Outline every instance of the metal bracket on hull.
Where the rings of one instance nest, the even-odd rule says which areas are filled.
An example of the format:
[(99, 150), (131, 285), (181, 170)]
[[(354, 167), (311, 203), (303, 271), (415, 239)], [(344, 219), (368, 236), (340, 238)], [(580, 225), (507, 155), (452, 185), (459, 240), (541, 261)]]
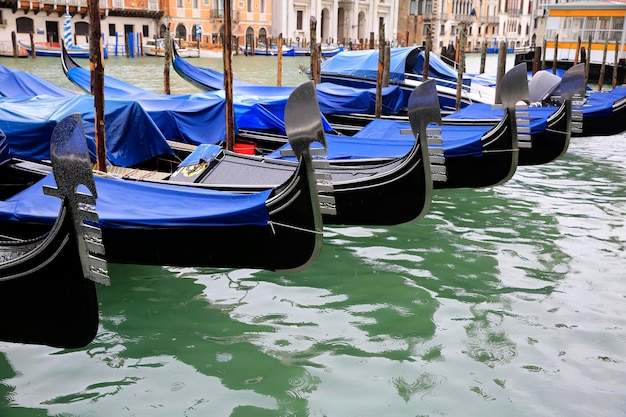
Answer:
[[(107, 263), (103, 257), (105, 253), (101, 230), (92, 224), (98, 222), (99, 218), (95, 208), (97, 195), (83, 128), (81, 115), (74, 114), (65, 118), (55, 127), (51, 140), (51, 159), (55, 179), (57, 187), (43, 187), (44, 194), (67, 200), (74, 223), (83, 271), (84, 277), (101, 284), (110, 285)], [(78, 185), (83, 185), (90, 191), (91, 195), (77, 191)]]

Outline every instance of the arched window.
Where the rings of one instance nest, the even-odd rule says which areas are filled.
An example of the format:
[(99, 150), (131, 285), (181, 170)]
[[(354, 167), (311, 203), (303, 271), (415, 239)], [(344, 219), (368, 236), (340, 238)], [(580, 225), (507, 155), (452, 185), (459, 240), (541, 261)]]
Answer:
[(186, 40), (187, 36), (187, 31), (185, 26), (181, 23), (179, 23), (176, 27), (175, 34), (175, 38), (179, 39), (183, 39)]
[(265, 28), (261, 28), (259, 31), (259, 41), (265, 44), (267, 44), (267, 32)]

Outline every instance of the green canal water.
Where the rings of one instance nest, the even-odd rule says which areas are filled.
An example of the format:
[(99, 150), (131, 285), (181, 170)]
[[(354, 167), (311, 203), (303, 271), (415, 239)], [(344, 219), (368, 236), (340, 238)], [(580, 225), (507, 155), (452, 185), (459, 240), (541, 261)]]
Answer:
[[(110, 265), (111, 287), (98, 287), (102, 323), (95, 341), (83, 349), (65, 350), (0, 342), (0, 416), (160, 417), (249, 417), (282, 416), (374, 417), (471, 416), (490, 417), (539, 416), (624, 417), (626, 406), (626, 134), (607, 137), (574, 138), (566, 155), (556, 162), (534, 167), (519, 167), (513, 178), (504, 185), (482, 189), (436, 190), (429, 215), (417, 222), (393, 227), (324, 227), (324, 249), (317, 263), (306, 272), (286, 274), (255, 270), (209, 269)], [(152, 58), (110, 58), (104, 72), (159, 92), (162, 87), (163, 61)], [(275, 85), (276, 57), (234, 57), (234, 77)], [(70, 88), (56, 59), (39, 57), (35, 60), (0, 59), (1, 64), (27, 70)], [(296, 68), (307, 59), (284, 58), (283, 85), (294, 85), (307, 80)], [(173, 94), (196, 91), (171, 71)], [(220, 59), (193, 61), (219, 68)]]

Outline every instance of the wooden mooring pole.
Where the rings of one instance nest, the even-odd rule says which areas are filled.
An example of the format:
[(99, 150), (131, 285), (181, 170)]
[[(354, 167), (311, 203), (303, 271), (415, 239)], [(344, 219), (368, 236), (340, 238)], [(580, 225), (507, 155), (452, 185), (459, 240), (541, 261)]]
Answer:
[(101, 47), (101, 29), (99, 5), (99, 0), (89, 0), (90, 34), (89, 42), (90, 44), (90, 67), (91, 93), (94, 97), (94, 120), (96, 151), (96, 167), (98, 171), (106, 172), (106, 146), (105, 133), (104, 110), (104, 70)]
[(277, 86), (282, 86), (282, 62), (283, 56), (282, 52), (283, 42), (283, 38), (282, 31), (279, 35), (278, 39), (277, 50)]
[(233, 99), (232, 82), (233, 78), (232, 73), (232, 15), (232, 4), (231, 0), (224, 0), (224, 29), (223, 52), (224, 74), (224, 87), (226, 100), (225, 101), (226, 107), (225, 111), (226, 123), (226, 144), (225, 148), (232, 151), (234, 148), (235, 137), (234, 130), (234, 116)]
[(500, 93), (501, 81), (505, 73), (506, 67), (506, 42), (500, 42), (498, 53), (498, 57), (496, 77), (496, 86), (494, 104), (502, 104)]
[(379, 24), (379, 45), (378, 68), (376, 90), (376, 96), (375, 117), (380, 118), (382, 114), (382, 97), (383, 77), (385, 61), (385, 26), (382, 20)]
[(457, 79), (456, 92), (456, 110), (458, 111), (461, 107), (461, 99), (463, 83), (463, 75), (465, 67), (465, 50), (467, 30), (466, 25), (462, 24), (460, 29), (460, 35), (458, 55)]

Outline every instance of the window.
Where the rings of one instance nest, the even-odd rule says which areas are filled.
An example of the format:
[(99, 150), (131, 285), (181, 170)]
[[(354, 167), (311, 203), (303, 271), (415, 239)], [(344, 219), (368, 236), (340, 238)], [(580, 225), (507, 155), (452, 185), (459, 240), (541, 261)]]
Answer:
[(416, 15), (417, 15), (417, 1), (415, 0), (410, 0), (409, 7), (409, 15), (413, 16)]
[(303, 11), (299, 10), (297, 12), (297, 22), (296, 29), (298, 30), (302, 30), (303, 28)]
[(252, 0), (247, 0), (247, 12), (252, 12)]
[(265, 0), (260, 0), (260, 13), (265, 13)]
[(75, 23), (75, 27), (74, 29), (75, 35), (83, 35), (88, 36), (89, 34), (89, 24), (86, 22), (80, 21)]
[(34, 24), (32, 19), (25, 17), (21, 17), (16, 19), (17, 33), (34, 33)]
[(199, 1), (197, 0), (193, 0), (192, 5), (192, 6), (194, 9), (198, 9), (199, 7)]
[(108, 27), (108, 35), (111, 36), (115, 36), (116, 34), (116, 28), (115, 24), (109, 24)]
[(149, 36), (149, 26), (147, 25), (143, 25), (142, 28), (142, 34), (144, 38), (150, 37)]
[(183, 0), (176, 0), (176, 6), (180, 8), (181, 7), (183, 7)]

